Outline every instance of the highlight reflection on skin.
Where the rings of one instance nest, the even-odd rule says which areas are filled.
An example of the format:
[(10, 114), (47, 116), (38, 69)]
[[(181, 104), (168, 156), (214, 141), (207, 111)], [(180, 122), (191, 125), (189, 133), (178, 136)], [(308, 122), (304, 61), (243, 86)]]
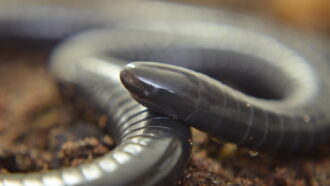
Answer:
[[(310, 135), (308, 128), (320, 126), (311, 123), (311, 115), (307, 115), (304, 110), (299, 111), (294, 104), (286, 104), (296, 98), (293, 94), (303, 87), (297, 87), (291, 91), (287, 91), (291, 94), (283, 94), (283, 98), (269, 100), (251, 96), (230, 87), (206, 75), (184, 68), (172, 65), (150, 62), (135, 62), (124, 66), (121, 72), (120, 77), (123, 84), (129, 91), (132, 97), (140, 103), (153, 111), (182, 121), (214, 137), (259, 150), (274, 150), (274, 145), (270, 144), (278, 144), (275, 149), (290, 149), (283, 152), (302, 151), (309, 149), (313, 138), (305, 138), (301, 137)], [(282, 143), (283, 138), (295, 139), (297, 140), (289, 140), (291, 143)], [(304, 128), (297, 128), (297, 121), (301, 121)], [(270, 71), (271, 67), (265, 70)]]

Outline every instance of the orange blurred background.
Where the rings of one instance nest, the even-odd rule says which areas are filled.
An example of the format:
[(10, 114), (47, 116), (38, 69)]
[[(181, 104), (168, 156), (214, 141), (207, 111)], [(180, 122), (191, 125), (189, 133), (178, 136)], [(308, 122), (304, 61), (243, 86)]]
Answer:
[(172, 1), (206, 6), (214, 8), (226, 8), (233, 9), (251, 14), (258, 16), (266, 17), (274, 20), (294, 27), (300, 30), (309, 31), (314, 31), (325, 34), (330, 36), (330, 0), (208, 0), (204, 1), (200, 0), (168, 0)]

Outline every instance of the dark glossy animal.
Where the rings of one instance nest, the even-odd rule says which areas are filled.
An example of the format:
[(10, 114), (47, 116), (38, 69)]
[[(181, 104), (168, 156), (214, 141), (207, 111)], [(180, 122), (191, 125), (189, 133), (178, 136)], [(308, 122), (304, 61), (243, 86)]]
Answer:
[(69, 1), (64, 4), (51, 2), (28, 1), (23, 4), (0, 6), (0, 32), (2, 36), (35, 40), (60, 40), (83, 30), (104, 27), (104, 29), (88, 31), (72, 37), (59, 46), (51, 56), (50, 71), (63, 87), (74, 87), (75, 95), (83, 97), (95, 110), (102, 112), (109, 117), (108, 129), (119, 145), (114, 151), (88, 164), (84, 164), (78, 167), (51, 171), (46, 173), (15, 175), (2, 175), (2, 183), (32, 184), (85, 185), (102, 185), (110, 183), (116, 185), (132, 185), (137, 183), (145, 185), (174, 184), (184, 167), (190, 152), (190, 135), (187, 125), (180, 122), (149, 111), (132, 99), (120, 83), (119, 72), (122, 66), (133, 61), (152, 61), (179, 65), (205, 73), (241, 91), (237, 91), (206, 76), (176, 67), (154, 64), (135, 63), (125, 68), (122, 74), (122, 80), (135, 99), (155, 111), (182, 120), (219, 138), (257, 149), (292, 152), (308, 150), (315, 146), (327, 142), (329, 129), (328, 103), (329, 87), (327, 80), (329, 69), (326, 58), (321, 51), (314, 39), (286, 31), (276, 30), (272, 25), (241, 15), (162, 3), (140, 1), (136, 2), (110, 3), (104, 0), (97, 3), (85, 3)]

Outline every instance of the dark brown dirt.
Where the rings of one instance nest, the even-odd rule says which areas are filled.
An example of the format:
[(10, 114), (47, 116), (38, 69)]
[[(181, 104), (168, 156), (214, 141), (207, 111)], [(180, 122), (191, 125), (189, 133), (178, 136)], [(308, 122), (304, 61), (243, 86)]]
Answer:
[[(205, 134), (193, 129), (193, 136), (194, 148), (191, 160), (184, 174), (183, 178), (179, 181), (179, 185), (213, 185), (248, 186), (256, 185), (293, 186), (330, 186), (330, 152), (329, 145), (320, 148), (310, 154), (306, 155), (286, 157), (254, 152), (250, 152), (246, 149), (238, 148), (232, 144), (225, 144), (216, 142)], [(257, 0), (246, 1), (238, 0), (208, 0), (204, 1), (194, 0), (168, 0), (171, 1), (215, 8), (232, 9), (239, 12), (248, 13), (257, 16), (267, 18), (298, 30), (302, 32), (309, 32), (329, 36), (330, 32), (330, 1), (326, 0)]]
[(193, 140), (194, 144), (192, 158), (184, 174), (183, 178), (179, 181), (179, 185), (213, 185), (244, 186), (262, 185), (267, 186), (325, 186), (330, 185), (330, 151), (328, 145), (316, 150), (313, 153), (299, 156), (279, 156), (255, 152), (240, 148), (233, 144), (217, 142), (204, 133), (197, 130), (193, 129)]
[[(19, 43), (13, 44), (0, 44), (0, 142), (0, 172), (20, 172), (43, 171), (65, 166), (76, 166), (81, 163), (89, 161), (110, 151), (114, 146), (112, 138), (100, 130), (104, 124), (104, 117), (99, 117), (95, 119), (79, 120), (83, 115), (90, 119), (89, 114), (79, 114), (60, 94), (55, 82), (49, 77), (46, 67), (47, 55), (50, 48), (37, 45)], [(193, 137), (194, 147), (191, 160), (183, 176), (177, 185), (217, 185), (240, 186), (264, 185), (277, 186), (325, 186), (330, 185), (330, 150), (327, 146), (309, 155), (298, 157), (281, 157), (254, 152), (239, 148), (232, 144), (217, 142), (205, 134), (193, 129)]]
[(46, 67), (47, 55), (50, 48), (39, 44), (17, 42), (16, 44), (10, 43), (6, 43), (0, 46), (0, 125), (0, 172), (18, 172), (41, 171), (52, 169), (64, 166), (76, 166), (80, 163), (85, 162), (109, 152), (114, 146), (112, 139), (95, 125), (89, 124), (91, 122), (80, 120), (76, 111), (60, 94), (56, 84), (48, 75)]
[[(77, 120), (77, 114), (74, 108), (63, 99), (54, 81), (49, 77), (46, 68), (48, 49), (43, 47), (32, 47), (22, 44), (17, 44), (0, 46), (1, 51), (0, 58), (0, 141), (0, 164), (1, 172), (20, 172), (43, 171), (64, 166), (76, 166), (81, 163), (85, 162), (109, 152), (114, 145), (110, 137), (102, 132), (99, 128), (85, 121)], [(233, 186), (240, 185), (244, 186), (261, 185), (273, 185), (322, 186), (330, 185), (330, 159), (329, 152), (324, 151), (313, 156), (294, 158), (295, 157), (283, 158), (273, 157), (265, 154), (261, 154), (238, 148), (232, 144), (217, 143), (205, 134), (193, 129), (194, 148), (192, 158), (179, 185), (229, 185)], [(102, 116), (97, 123), (101, 126), (105, 123)]]

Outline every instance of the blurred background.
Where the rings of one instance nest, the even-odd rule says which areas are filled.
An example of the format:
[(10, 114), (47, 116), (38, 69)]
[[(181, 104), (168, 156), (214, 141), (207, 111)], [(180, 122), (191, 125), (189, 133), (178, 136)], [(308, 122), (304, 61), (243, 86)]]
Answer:
[[(15, 40), (0, 41), (0, 173), (17, 172), (43, 171), (64, 166), (74, 166), (100, 156), (112, 149), (114, 145), (111, 137), (104, 133), (99, 134), (98, 128), (83, 125), (75, 126), (70, 125), (75, 118), (74, 110), (70, 104), (63, 100), (55, 82), (48, 74), (47, 65), (48, 57), (54, 47), (54, 43), (23, 42)], [(233, 144), (224, 144), (215, 142), (207, 135), (196, 130), (193, 130), (194, 149), (191, 161), (179, 185), (217, 185), (225, 183), (229, 185), (307, 185), (330, 185), (330, 150), (323, 151), (316, 156), (286, 160), (252, 153), (246, 150), (242, 152)], [(194, 6), (206, 7), (218, 9), (226, 9), (236, 13), (249, 14), (266, 20), (266, 22), (275, 23), (288, 27), (303, 33), (316, 35), (323, 42), (330, 46), (330, 0), (166, 0), (169, 2), (187, 4)], [(6, 5), (16, 3), (17, 7), (30, 1), (41, 5), (45, 3), (68, 5), (67, 7), (84, 6), (84, 0), (77, 4), (69, 4), (70, 1), (60, 0), (47, 1), (39, 0), (14, 1), (8, 0), (0, 0), (0, 22), (7, 19)], [(92, 133), (92, 138), (85, 138), (76, 134), (78, 129)], [(97, 6), (97, 2), (89, 0), (87, 9), (103, 8)], [(44, 33), (55, 32), (57, 24), (48, 26)], [(13, 14), (20, 15), (20, 11), (27, 11), (23, 6), (18, 10), (14, 5)], [(77, 18), (77, 14), (72, 11), (73, 20), (85, 20), (90, 17)], [(24, 24), (29, 19), (23, 19), (22, 28), (30, 27), (33, 32), (33, 25)], [(45, 21), (53, 16), (44, 11), (42, 15), (47, 15)], [(126, 13), (136, 8), (132, 6), (127, 8)], [(0, 27), (0, 31), (8, 32), (5, 27)], [(104, 124), (104, 120), (100, 119), (95, 123)], [(46, 9), (50, 12), (57, 12), (53, 10)], [(84, 152), (79, 154), (71, 152)], [(154, 16), (157, 12), (149, 16)], [(14, 25), (15, 30), (18, 25)], [(326, 50), (330, 51), (330, 47)]]
[(247, 1), (243, 0), (207, 0), (203, 1), (197, 0), (170, 0), (168, 1), (186, 3), (200, 6), (204, 6), (214, 8), (221, 8), (232, 9), (230, 10), (251, 14), (259, 17), (263, 17), (271, 21), (278, 22), (295, 28), (302, 31), (315, 32), (321, 33), (330, 36), (330, 0), (251, 0)]

